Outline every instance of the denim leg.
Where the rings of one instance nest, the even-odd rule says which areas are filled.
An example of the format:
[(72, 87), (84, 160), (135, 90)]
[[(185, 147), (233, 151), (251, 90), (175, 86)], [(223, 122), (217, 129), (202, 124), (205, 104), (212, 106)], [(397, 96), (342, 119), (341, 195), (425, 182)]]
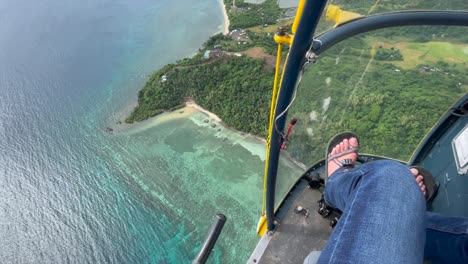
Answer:
[(422, 263), (423, 259), (425, 236), (425, 199), (411, 172), (406, 166), (394, 161), (383, 160), (364, 164), (349, 171), (340, 169), (328, 179), (325, 194), (326, 202), (342, 211), (343, 215), (331, 235), (321, 255), (318, 263), (411, 263)]
[(426, 216), (427, 220), (425, 256), (434, 263), (438, 263), (457, 264), (457, 263), (464, 264), (468, 263), (468, 218), (462, 217), (453, 217), (445, 216), (427, 211)]

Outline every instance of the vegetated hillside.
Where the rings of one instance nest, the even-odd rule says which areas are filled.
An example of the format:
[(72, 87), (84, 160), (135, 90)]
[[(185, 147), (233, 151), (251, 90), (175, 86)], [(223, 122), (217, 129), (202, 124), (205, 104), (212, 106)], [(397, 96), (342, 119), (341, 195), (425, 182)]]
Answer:
[[(192, 99), (205, 108), (217, 114), (229, 126), (247, 132), (266, 137), (267, 128), (265, 122), (268, 118), (274, 70), (261, 59), (250, 58), (243, 54), (235, 53), (245, 51), (254, 47), (259, 47), (269, 54), (274, 54), (277, 46), (273, 40), (273, 36), (268, 33), (258, 33), (250, 32), (247, 27), (276, 23), (281, 11), (275, 0), (267, 0), (263, 3), (258, 5), (246, 3), (240, 0), (235, 1), (225, 0), (226, 5), (230, 20), (231, 29), (238, 29), (232, 34), (226, 36), (219, 34), (211, 37), (197, 55), (190, 59), (185, 59), (173, 64), (167, 65), (152, 75), (138, 95), (138, 105), (125, 121), (129, 123), (141, 121), (164, 112), (180, 108), (186, 99)], [(205, 58), (204, 52), (214, 50), (218, 53)]]
[(281, 10), (278, 5), (276, 0), (266, 0), (260, 4), (254, 4), (246, 3), (242, 0), (225, 0), (226, 7), (230, 21), (230, 30), (247, 28), (260, 25), (267, 25), (276, 24), (276, 21), (280, 14)]
[[(263, 60), (254, 59), (245, 56), (241, 57), (232, 56), (220, 59), (196, 66), (180, 67), (175, 66), (167, 67), (153, 75), (139, 94), (139, 105), (126, 122), (140, 121), (145, 119), (149, 116), (158, 114), (165, 110), (176, 107), (189, 98), (194, 100), (207, 109), (215, 113), (229, 126), (243, 131), (265, 136), (266, 132), (265, 122), (269, 109), (270, 92), (272, 84), (272, 70), (266, 67)], [(162, 80), (164, 74), (166, 82)]]

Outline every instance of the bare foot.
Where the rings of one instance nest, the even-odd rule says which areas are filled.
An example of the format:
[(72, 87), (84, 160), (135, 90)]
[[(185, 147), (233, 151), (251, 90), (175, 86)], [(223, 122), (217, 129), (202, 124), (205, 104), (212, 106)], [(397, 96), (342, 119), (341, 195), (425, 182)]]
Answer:
[[(358, 146), (358, 142), (357, 138), (353, 137), (348, 140), (349, 139), (345, 139), (340, 143), (335, 146), (329, 154), (329, 157), (343, 152), (350, 149), (351, 148), (357, 148)], [(342, 162), (346, 159), (350, 159), (353, 165), (356, 161), (358, 156), (356, 152), (353, 152), (342, 156), (338, 158), (335, 158), (339, 161)], [(331, 159), (328, 163), (328, 177), (334, 173), (341, 166), (332, 160)]]
[(416, 180), (416, 181), (420, 188), (424, 196), (426, 195), (426, 187), (423, 180), (423, 176), (418, 173), (420, 172), (416, 169), (414, 168), (411, 168), (410, 170), (414, 176)]

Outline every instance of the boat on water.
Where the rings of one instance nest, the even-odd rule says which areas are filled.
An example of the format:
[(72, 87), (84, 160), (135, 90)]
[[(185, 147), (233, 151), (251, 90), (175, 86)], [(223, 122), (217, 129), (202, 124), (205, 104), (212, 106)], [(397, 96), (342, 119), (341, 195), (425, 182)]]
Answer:
[[(449, 216), (468, 216), (468, 102), (468, 5), (466, 1), (348, 1), (300, 0), (294, 22), (290, 29), (281, 27), (275, 37), (278, 47), (275, 83), (272, 94), (261, 216), (257, 230), (260, 240), (247, 263), (302, 263), (311, 251), (323, 249), (335, 225), (339, 222), (340, 212), (324, 204), (322, 198), (325, 177), (325, 149), (329, 138), (341, 131), (355, 131), (361, 137), (363, 148), (358, 157), (358, 164), (384, 159), (396, 160), (409, 166), (422, 166), (434, 175), (436, 193), (427, 206), (427, 210)], [(290, 170), (281, 163), (282, 156), (305, 166), (303, 175), (288, 175)], [(283, 56), (282, 49), (286, 45), (290, 47), (287, 56)]]

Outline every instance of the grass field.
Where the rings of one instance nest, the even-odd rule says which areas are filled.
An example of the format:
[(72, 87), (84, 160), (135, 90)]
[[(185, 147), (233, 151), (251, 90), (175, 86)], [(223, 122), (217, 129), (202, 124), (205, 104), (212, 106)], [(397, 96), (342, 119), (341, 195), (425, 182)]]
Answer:
[(449, 63), (463, 64), (468, 62), (468, 45), (448, 43), (449, 42), (428, 42), (424, 43), (406, 42), (391, 43), (379, 42), (374, 42), (376, 47), (382, 46), (384, 48), (392, 48), (399, 49), (404, 58), (404, 61), (396, 61), (391, 63), (406, 69), (413, 68), (420, 64), (431, 62), (443, 61)]
[(274, 25), (270, 25), (266, 27), (262, 26), (259, 26), (248, 28), (251, 32), (258, 33), (275, 33), (278, 31), (278, 27), (280, 26), (287, 25), (292, 25), (293, 21), (294, 23), (294, 18), (292, 18), (290, 19), (284, 20)]

